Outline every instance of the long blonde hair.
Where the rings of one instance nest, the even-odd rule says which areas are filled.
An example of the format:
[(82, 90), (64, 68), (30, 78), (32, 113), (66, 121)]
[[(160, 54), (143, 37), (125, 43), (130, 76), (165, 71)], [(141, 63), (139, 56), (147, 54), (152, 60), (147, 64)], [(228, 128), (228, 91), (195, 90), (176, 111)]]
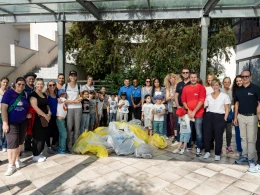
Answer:
[(171, 79), (169, 78), (174, 78), (175, 80), (175, 84), (177, 85), (180, 81), (180, 79), (176, 76), (177, 75), (173, 73), (169, 73), (169, 75), (168, 73), (164, 79), (164, 85), (166, 89), (170, 89), (171, 85), (171, 84), (169, 80)]
[(208, 82), (208, 77), (211, 76), (212, 76), (212, 80), (214, 80), (216, 78), (214, 74), (213, 73), (209, 73), (207, 76), (207, 78), (205, 84), (206, 87), (210, 87), (211, 86)]

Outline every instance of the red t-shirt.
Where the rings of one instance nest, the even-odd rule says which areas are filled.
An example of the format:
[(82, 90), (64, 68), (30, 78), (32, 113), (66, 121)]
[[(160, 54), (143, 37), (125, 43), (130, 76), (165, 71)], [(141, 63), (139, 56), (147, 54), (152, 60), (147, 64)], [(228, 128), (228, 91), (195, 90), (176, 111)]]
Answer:
[[(196, 107), (199, 101), (201, 101), (204, 105), (204, 102), (206, 98), (206, 91), (204, 86), (200, 84), (196, 84), (195, 86), (193, 85), (188, 85), (184, 87), (182, 94), (182, 102), (185, 102), (190, 110), (193, 111)], [(204, 113), (204, 106), (202, 105), (200, 109), (199, 109), (195, 115), (195, 118), (202, 118)]]

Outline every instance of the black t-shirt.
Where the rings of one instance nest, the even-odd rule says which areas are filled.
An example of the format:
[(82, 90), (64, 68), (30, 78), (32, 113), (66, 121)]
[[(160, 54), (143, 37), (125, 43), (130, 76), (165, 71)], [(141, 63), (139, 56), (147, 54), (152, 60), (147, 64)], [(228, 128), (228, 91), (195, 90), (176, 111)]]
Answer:
[(249, 83), (251, 84), (247, 87), (242, 86), (237, 89), (234, 96), (234, 102), (239, 102), (239, 104), (238, 113), (243, 114), (256, 114), (256, 110), (258, 105), (258, 103), (260, 100), (260, 88), (256, 85), (252, 83)]
[(83, 99), (81, 103), (82, 103), (82, 113), (89, 113), (90, 111), (89, 104), (89, 100), (87, 99)]
[(42, 110), (45, 114), (48, 114), (48, 107), (47, 109), (48, 103), (48, 99), (46, 94), (44, 93), (43, 92), (44, 98), (40, 97), (35, 91), (31, 93), (30, 97), (33, 97), (37, 99), (37, 104), (38, 108)]
[(192, 83), (190, 81), (186, 83), (183, 81), (182, 81), (178, 83), (176, 87), (176, 93), (178, 93), (178, 98), (179, 106), (183, 106), (182, 100), (181, 99), (183, 88), (188, 85)]

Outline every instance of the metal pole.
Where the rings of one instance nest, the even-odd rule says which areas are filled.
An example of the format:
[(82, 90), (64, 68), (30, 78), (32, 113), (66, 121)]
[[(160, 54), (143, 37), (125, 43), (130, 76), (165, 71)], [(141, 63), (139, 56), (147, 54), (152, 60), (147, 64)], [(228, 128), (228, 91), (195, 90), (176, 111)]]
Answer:
[(58, 72), (61, 73), (65, 73), (65, 22), (63, 21), (58, 21)]
[(210, 18), (208, 17), (202, 17), (201, 20), (201, 49), (202, 47), (200, 62), (200, 77), (202, 80), (204, 84), (206, 80), (206, 76), (207, 60), (207, 54), (208, 36), (208, 29), (210, 22)]

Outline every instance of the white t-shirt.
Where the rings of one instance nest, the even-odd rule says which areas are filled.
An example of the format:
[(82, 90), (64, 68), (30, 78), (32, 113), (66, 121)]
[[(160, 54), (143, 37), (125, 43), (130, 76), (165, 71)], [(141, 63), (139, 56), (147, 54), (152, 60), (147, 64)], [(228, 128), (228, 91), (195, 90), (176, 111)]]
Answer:
[(144, 119), (151, 119), (151, 112), (154, 106), (151, 102), (150, 104), (144, 103), (142, 107), (142, 112), (144, 112)]
[(124, 102), (125, 103), (119, 110), (120, 113), (129, 113), (128, 106), (129, 108), (129, 101), (127, 100), (121, 100), (123, 99), (120, 100), (118, 105), (120, 105)]
[(111, 100), (109, 105), (110, 107), (110, 113), (116, 113), (117, 112), (117, 108), (118, 102), (116, 100), (114, 101)]
[(206, 91), (206, 96), (209, 95), (215, 91), (213, 89), (210, 85), (209, 87), (205, 87)]
[(189, 114), (187, 114), (183, 115), (184, 116), (178, 118), (179, 122), (178, 120), (179, 125), (180, 123), (181, 133), (191, 133), (190, 120), (189, 116), (187, 115)]
[(221, 114), (225, 114), (225, 104), (231, 104), (231, 103), (230, 99), (228, 95), (222, 92), (220, 92), (219, 96), (215, 99), (214, 100), (211, 94), (207, 96), (204, 104), (206, 105), (204, 106), (208, 106), (207, 111), (207, 112), (211, 112)]
[[(81, 85), (80, 87), (80, 91), (79, 90), (78, 92), (78, 87), (77, 85), (79, 84), (76, 84), (75, 88), (71, 88), (69, 82), (67, 85), (67, 91), (66, 89), (67, 95), (67, 100), (76, 100), (79, 96), (79, 94), (82, 89)], [(78, 104), (68, 104), (68, 109), (78, 108), (82, 108), (82, 104), (80, 103), (76, 103)], [(63, 89), (65, 90), (65, 85), (67, 84), (64, 84), (62, 88)]]
[(89, 86), (87, 85), (83, 85), (81, 89), (81, 92), (85, 90), (90, 91), (94, 91), (95, 89), (93, 85)]
[(164, 104), (157, 105), (155, 104), (153, 105), (154, 117), (154, 121), (164, 121), (164, 116), (162, 115), (163, 116), (158, 116), (157, 113), (162, 113), (165, 108)]
[(66, 118), (67, 114), (67, 110), (66, 112), (63, 107), (64, 106), (64, 102), (66, 99), (62, 97), (60, 98), (62, 102), (63, 103), (58, 103), (57, 110), (57, 114), (55, 115), (61, 117)]

